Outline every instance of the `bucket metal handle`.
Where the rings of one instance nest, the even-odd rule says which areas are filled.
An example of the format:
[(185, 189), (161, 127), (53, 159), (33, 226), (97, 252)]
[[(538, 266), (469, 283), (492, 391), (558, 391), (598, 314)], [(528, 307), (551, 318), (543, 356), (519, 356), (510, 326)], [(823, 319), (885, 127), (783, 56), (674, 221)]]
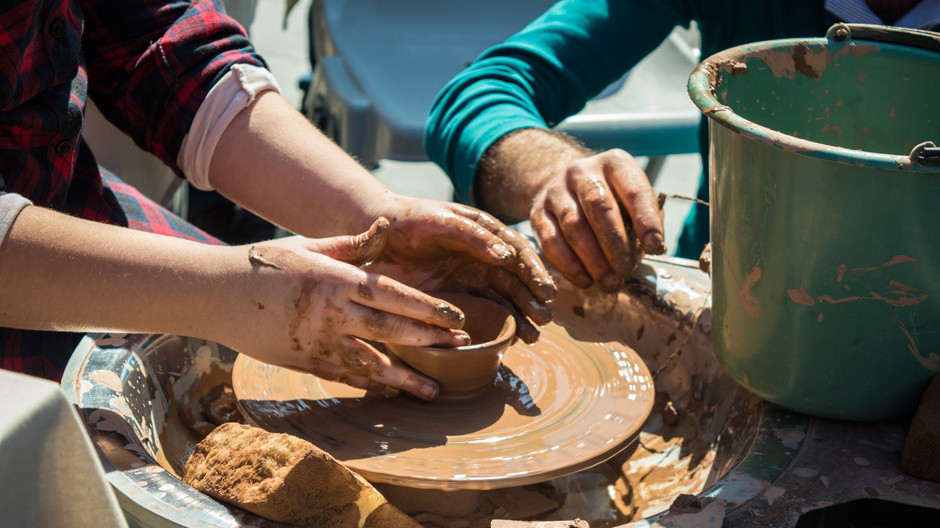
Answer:
[(830, 27), (826, 34), (826, 39), (842, 42), (849, 40), (865, 40), (905, 45), (935, 51), (940, 51), (940, 33), (923, 30), (866, 24), (854, 24), (838, 23)]
[(935, 167), (940, 165), (940, 147), (938, 147), (932, 142), (928, 141), (915, 146), (910, 153), (910, 159), (912, 163), (916, 163), (925, 166)]

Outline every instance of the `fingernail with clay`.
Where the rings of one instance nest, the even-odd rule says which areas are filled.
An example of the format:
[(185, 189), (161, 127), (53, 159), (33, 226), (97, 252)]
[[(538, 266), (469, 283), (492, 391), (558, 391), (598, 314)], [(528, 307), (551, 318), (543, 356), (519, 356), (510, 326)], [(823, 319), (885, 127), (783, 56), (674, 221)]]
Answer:
[(622, 282), (622, 278), (615, 274), (607, 274), (602, 278), (601, 283), (602, 289), (608, 292), (613, 292), (618, 290), (621, 286)]
[(664, 238), (659, 232), (650, 232), (645, 235), (643, 243), (645, 251), (652, 254), (660, 254), (666, 251)]
[(471, 339), (469, 335), (465, 332), (461, 331), (456, 332), (452, 333), (451, 346), (465, 346), (471, 344)]
[(429, 383), (422, 383), (419, 391), (421, 397), (427, 400), (433, 400), (437, 398), (438, 394), (438, 388), (436, 385)]
[(435, 303), (435, 310), (445, 318), (458, 326), (462, 326), (465, 319), (464, 315), (460, 311), (449, 304), (441, 302)]
[(537, 296), (545, 302), (550, 302), (557, 294), (557, 286), (550, 278), (546, 280), (540, 279), (535, 280)]
[(552, 320), (552, 312), (550, 308), (544, 304), (537, 301), (531, 301), (529, 304), (531, 317), (536, 323), (542, 325), (546, 324)]
[(585, 274), (579, 274), (574, 277), (574, 281), (575, 285), (581, 288), (589, 288), (593, 284), (593, 280), (589, 275)]

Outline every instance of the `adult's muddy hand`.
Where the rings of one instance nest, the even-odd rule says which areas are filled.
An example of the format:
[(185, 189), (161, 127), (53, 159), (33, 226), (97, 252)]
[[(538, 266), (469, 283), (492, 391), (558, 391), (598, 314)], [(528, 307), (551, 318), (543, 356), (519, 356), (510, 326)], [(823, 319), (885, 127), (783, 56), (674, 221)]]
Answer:
[(371, 345), (369, 341), (417, 345), (456, 346), (469, 344), (469, 335), (459, 330), (463, 323), (463, 315), (456, 307), (382, 275), (365, 271), (359, 266), (376, 258), (387, 244), (390, 223), (382, 217), (367, 232), (360, 235), (318, 239), (291, 237), (235, 248), (244, 252), (246, 262), (251, 267), (247, 302), (249, 314), (242, 320), (233, 320), (221, 342), (262, 361), (308, 372), (329, 380), (336, 380), (362, 389), (395, 394), (402, 390), (426, 399), (434, 399), (440, 390), (435, 382), (390, 359)]
[(391, 231), (386, 249), (372, 265), (372, 270), (424, 291), (464, 291), (489, 298), (502, 304), (512, 311), (516, 320), (518, 337), (530, 344), (540, 335), (536, 327), (551, 321), (551, 311), (548, 304), (557, 292), (556, 286), (534, 248), (525, 238), (490, 215), (474, 208), (447, 202), (423, 199), (402, 198), (395, 203), (387, 204), (383, 212), (391, 220)]
[(635, 270), (644, 253), (661, 254), (665, 252), (663, 222), (656, 196), (644, 172), (632, 156), (621, 150), (617, 149), (573, 160), (563, 172), (549, 180), (536, 196), (529, 219), (545, 256), (566, 278), (579, 287), (588, 287), (596, 281), (604, 291), (617, 291), (625, 278)]

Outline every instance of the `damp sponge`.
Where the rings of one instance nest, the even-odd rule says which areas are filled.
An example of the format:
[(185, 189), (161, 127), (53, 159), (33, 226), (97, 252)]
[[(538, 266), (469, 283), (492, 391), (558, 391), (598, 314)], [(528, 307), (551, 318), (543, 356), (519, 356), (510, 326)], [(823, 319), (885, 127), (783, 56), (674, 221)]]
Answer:
[(940, 482), (940, 376), (935, 376), (928, 387), (924, 394), (910, 426), (902, 455), (902, 468), (904, 472), (913, 476)]
[(199, 443), (185, 465), (183, 481), (191, 486), (220, 500), (242, 508), (265, 518), (302, 527), (369, 528), (421, 528), (418, 523), (393, 506), (370, 484), (329, 455), (309, 442), (287, 434), (271, 433), (262, 429), (238, 423), (226, 423), (216, 428)]

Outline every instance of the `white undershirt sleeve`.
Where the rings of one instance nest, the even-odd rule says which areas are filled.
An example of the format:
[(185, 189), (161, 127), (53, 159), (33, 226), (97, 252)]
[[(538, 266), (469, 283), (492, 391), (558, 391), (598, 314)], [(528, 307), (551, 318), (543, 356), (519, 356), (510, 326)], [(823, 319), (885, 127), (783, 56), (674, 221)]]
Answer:
[(0, 245), (2, 245), (8, 233), (11, 226), (22, 209), (28, 205), (33, 204), (30, 200), (18, 194), (12, 193), (7, 193), (0, 191)]
[(212, 87), (197, 112), (190, 130), (183, 140), (178, 156), (177, 162), (189, 182), (195, 187), (202, 190), (212, 190), (208, 173), (214, 151), (221, 136), (237, 114), (252, 103), (258, 94), (267, 90), (280, 91), (276, 81), (268, 70), (257, 66), (242, 64), (236, 64)]

